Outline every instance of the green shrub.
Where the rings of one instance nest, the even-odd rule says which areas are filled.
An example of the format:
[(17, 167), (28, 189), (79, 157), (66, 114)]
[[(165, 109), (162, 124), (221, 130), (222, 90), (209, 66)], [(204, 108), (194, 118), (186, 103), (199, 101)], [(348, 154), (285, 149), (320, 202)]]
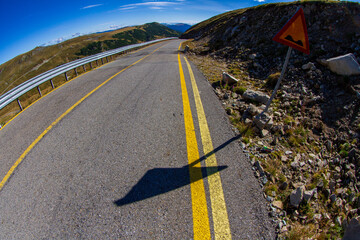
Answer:
[(236, 86), (233, 90), (235, 93), (240, 94), (242, 95), (247, 89), (244, 87), (240, 86)]
[(280, 77), (280, 72), (275, 72), (277, 73), (274, 73), (268, 76), (267, 81), (266, 79), (265, 87), (273, 89), (275, 87), (279, 77)]

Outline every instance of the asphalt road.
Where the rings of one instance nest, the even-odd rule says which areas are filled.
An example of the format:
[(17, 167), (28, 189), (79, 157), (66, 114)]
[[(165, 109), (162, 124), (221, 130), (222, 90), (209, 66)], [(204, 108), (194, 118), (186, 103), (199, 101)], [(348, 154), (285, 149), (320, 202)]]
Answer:
[[(0, 192), (0, 239), (204, 239), (209, 235), (213, 239), (274, 239), (274, 234), (261, 190), (252, 172), (250, 164), (244, 155), (223, 108), (209, 84), (200, 72), (190, 63), (203, 107), (204, 115), (199, 107), (188, 66), (183, 55), (177, 53), (181, 39), (157, 44), (120, 58), (73, 80), (42, 99), (27, 109), (0, 131), (0, 178), (3, 179), (13, 165), (37, 138), (36, 143), (26, 155), (6, 182)], [(209, 130), (213, 151), (203, 153), (210, 144), (206, 140), (206, 124)], [(62, 118), (43, 137), (38, 138), (58, 117)], [(87, 94), (121, 70), (123, 71), (108, 81), (85, 99)], [(72, 111), (63, 113), (80, 100), (84, 99)], [(217, 166), (212, 166), (209, 161), (216, 156)], [(181, 59), (181, 69), (177, 59)], [(206, 116), (205, 123), (202, 115)]]

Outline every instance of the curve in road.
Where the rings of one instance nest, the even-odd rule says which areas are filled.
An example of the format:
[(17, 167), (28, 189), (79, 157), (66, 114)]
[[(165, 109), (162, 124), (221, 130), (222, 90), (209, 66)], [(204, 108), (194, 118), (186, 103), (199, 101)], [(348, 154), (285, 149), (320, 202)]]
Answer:
[[(154, 239), (211, 239), (273, 239), (274, 235), (260, 187), (252, 173), (250, 165), (237, 141), (241, 136), (235, 136), (224, 111), (214, 92), (202, 74), (177, 51), (181, 40), (160, 43), (124, 57), (86, 74), (67, 84), (33, 105), (0, 131), (0, 177), (4, 178), (13, 164), (23, 155), (22, 162), (14, 170), (0, 191), (0, 238), (15, 239), (63, 238)], [(37, 142), (29, 149), (35, 138)]]

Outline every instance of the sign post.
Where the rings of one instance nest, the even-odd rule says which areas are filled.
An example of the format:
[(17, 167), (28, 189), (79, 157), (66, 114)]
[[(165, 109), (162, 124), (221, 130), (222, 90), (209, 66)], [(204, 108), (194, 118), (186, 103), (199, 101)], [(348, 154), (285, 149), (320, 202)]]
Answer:
[(305, 20), (303, 9), (299, 8), (295, 14), (274, 37), (273, 40), (282, 44), (289, 46), (289, 47), (280, 77), (278, 79), (277, 83), (273, 92), (265, 107), (264, 111), (259, 114), (259, 118), (265, 113), (266, 113), (272, 101), (275, 96), (278, 89), (281, 81), (284, 76), (289, 60), (291, 54), (292, 48), (308, 54), (310, 53), (309, 43), (308, 38)]

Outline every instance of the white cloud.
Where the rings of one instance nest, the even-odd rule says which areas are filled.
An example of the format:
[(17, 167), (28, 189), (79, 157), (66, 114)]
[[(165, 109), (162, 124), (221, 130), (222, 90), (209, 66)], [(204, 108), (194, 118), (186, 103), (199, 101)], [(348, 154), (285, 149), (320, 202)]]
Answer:
[(185, 2), (185, 0), (176, 0), (175, 2), (165, 1), (156, 1), (139, 3), (129, 4), (121, 6), (122, 7), (117, 10), (126, 10), (133, 9), (139, 7), (148, 7), (149, 9), (160, 10), (170, 6), (179, 5)]
[(89, 5), (82, 8), (80, 9), (85, 9), (97, 7), (104, 5), (102, 4), (97, 4), (93, 5)]
[(161, 10), (165, 8), (161, 7), (154, 6), (153, 7), (149, 7), (150, 9), (157, 10)]
[(262, 3), (260, 2), (265, 2), (265, 0), (254, 0), (254, 1), (259, 2)]
[(119, 10), (130, 10), (136, 8), (134, 7), (123, 7), (121, 8), (117, 9)]

